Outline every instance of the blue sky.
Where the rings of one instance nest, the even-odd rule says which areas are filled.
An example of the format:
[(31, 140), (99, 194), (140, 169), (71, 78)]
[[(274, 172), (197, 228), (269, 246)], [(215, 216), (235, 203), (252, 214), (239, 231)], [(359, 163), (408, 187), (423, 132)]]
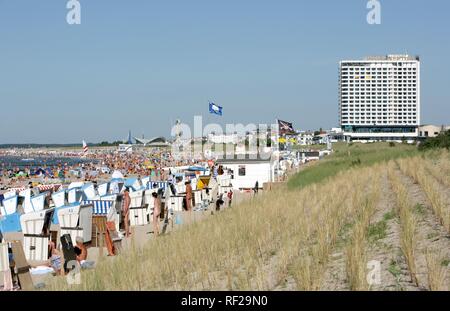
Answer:
[[(338, 62), (342, 59), (361, 58), (365, 56), (404, 53), (422, 56), (422, 123), (450, 124), (450, 10), (450, 2), (446, 0), (421, 1), (417, 0), (382, 0), (382, 24), (374, 26), (366, 23), (366, 0), (319, 0), (313, 1), (291, 0), (159, 0), (81, 0), (81, 25), (67, 25), (66, 20), (66, 0), (27, 1), (23, 0), (0, 0), (0, 143), (61, 143), (123, 139), (130, 129), (135, 136), (169, 136), (172, 123), (178, 118), (187, 123), (192, 123), (194, 115), (204, 115), (204, 122), (215, 121), (222, 123), (271, 123), (277, 118), (289, 120), (302, 129), (329, 128), (338, 124)], [(224, 116), (218, 119), (208, 115), (209, 99), (224, 107)]]

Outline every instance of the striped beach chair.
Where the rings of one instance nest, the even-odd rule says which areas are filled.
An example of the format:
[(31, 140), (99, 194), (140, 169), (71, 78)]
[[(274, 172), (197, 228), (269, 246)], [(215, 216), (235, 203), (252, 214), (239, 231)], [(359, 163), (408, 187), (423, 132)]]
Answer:
[(148, 189), (152, 189), (155, 188), (154, 186), (156, 185), (156, 188), (162, 189), (164, 192), (168, 186), (168, 182), (166, 181), (150, 181), (148, 185)]
[(40, 192), (50, 191), (50, 190), (54, 191), (58, 191), (59, 189), (62, 185), (60, 184), (52, 184), (48, 185), (40, 185), (36, 188), (38, 188)]
[(83, 201), (82, 204), (84, 205), (88, 205), (92, 204), (93, 206), (93, 213), (94, 215), (105, 216), (108, 214), (111, 208), (114, 203), (114, 201), (110, 200), (89, 200), (87, 201)]
[[(22, 191), (26, 189), (25, 187), (17, 187), (15, 188), (10, 188), (8, 191), (8, 193), (13, 193), (15, 194)], [(6, 195), (5, 196), (6, 198)]]

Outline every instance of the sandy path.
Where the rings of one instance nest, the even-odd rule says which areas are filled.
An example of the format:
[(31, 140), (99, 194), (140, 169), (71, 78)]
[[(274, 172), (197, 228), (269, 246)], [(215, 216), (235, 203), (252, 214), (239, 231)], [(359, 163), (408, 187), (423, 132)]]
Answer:
[(395, 211), (396, 207), (395, 200), (395, 194), (389, 181), (387, 176), (387, 172), (383, 172), (381, 187), (381, 197), (375, 212), (371, 219), (371, 226), (378, 225), (382, 223), (386, 223), (385, 237), (378, 239), (369, 235), (369, 243), (367, 249), (367, 256), (369, 261), (378, 261), (381, 267), (380, 276), (381, 283), (374, 283), (370, 288), (375, 291), (404, 290), (419, 290), (411, 281), (408, 268), (400, 247), (400, 234), (401, 230), (398, 218)]
[[(393, 212), (395, 208), (395, 195), (387, 177), (387, 172), (383, 172), (381, 182), (381, 194), (380, 199), (371, 218), (371, 226), (384, 221), (386, 223), (385, 236), (375, 240), (370, 237), (367, 246), (366, 251), (368, 262), (373, 261), (379, 262), (380, 266), (380, 283), (371, 284), (371, 290), (377, 291), (394, 290), (417, 290), (417, 288), (411, 283), (407, 266), (400, 249), (400, 227), (397, 218)], [(350, 225), (343, 230), (336, 247), (330, 256), (323, 279), (321, 290), (330, 291), (345, 291), (350, 289), (347, 279), (346, 270), (346, 249), (349, 236), (351, 232), (351, 227)]]
[[(441, 251), (441, 254), (444, 259), (450, 259), (450, 237), (437, 218), (434, 214), (431, 204), (422, 188), (417, 184), (413, 180), (411, 177), (405, 175), (398, 170), (398, 173), (407, 189), (410, 198), (415, 206), (416, 204), (415, 212), (418, 217), (418, 229), (416, 233), (417, 238), (416, 239), (416, 266), (418, 274), (417, 277), (421, 288), (428, 289), (427, 268), (425, 252), (428, 248), (434, 251)], [(450, 282), (450, 267), (447, 267), (447, 276), (446, 280), (447, 288), (449, 288)]]

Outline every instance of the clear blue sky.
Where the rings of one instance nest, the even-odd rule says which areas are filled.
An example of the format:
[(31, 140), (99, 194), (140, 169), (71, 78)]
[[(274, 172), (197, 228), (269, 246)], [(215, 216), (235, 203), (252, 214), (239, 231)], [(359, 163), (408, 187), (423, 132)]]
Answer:
[(377, 26), (367, 25), (367, 0), (317, 0), (313, 1), (291, 0), (126, 0), (80, 0), (82, 7), (82, 25), (69, 26), (66, 22), (66, 0), (0, 0), (0, 143), (57, 143), (80, 142), (83, 138), (91, 142), (126, 138), (129, 129), (137, 136), (169, 136), (171, 123), (177, 118), (191, 124), (194, 115), (204, 115), (205, 121), (218, 120), (208, 115), (208, 101), (212, 100), (225, 108), (221, 123), (234, 122), (249, 123), (272, 122), (277, 118), (293, 121), (296, 128), (307, 129), (336, 127), (338, 120), (338, 62), (342, 59), (360, 58), (369, 55), (405, 53), (422, 56), (422, 123), (450, 124), (450, 0), (382, 0), (382, 24)]

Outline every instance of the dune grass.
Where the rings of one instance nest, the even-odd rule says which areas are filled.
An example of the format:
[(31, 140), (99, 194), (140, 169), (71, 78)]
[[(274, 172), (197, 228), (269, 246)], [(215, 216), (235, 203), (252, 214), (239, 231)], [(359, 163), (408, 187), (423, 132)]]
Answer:
[(235, 208), (223, 212), (207, 220), (183, 227), (171, 234), (150, 240), (143, 249), (131, 249), (113, 259), (98, 262), (96, 270), (83, 272), (81, 285), (69, 286), (64, 278), (55, 278), (46, 289), (73, 290), (266, 290), (282, 285), (285, 279), (291, 279), (296, 284), (294, 289), (307, 290), (315, 290), (320, 288), (328, 257), (336, 242), (340, 229), (346, 224), (353, 221), (353, 216), (360, 207), (360, 203), (370, 199), (370, 193), (366, 193), (366, 186), (374, 175), (374, 169), (355, 169), (338, 174), (333, 181), (320, 187), (314, 186), (287, 192), (285, 188), (264, 194)]
[(366, 252), (368, 239), (370, 232), (370, 221), (375, 211), (375, 207), (379, 200), (380, 196), (380, 185), (381, 181), (380, 170), (376, 166), (370, 173), (370, 182), (365, 190), (367, 194), (358, 198), (363, 201), (356, 202), (357, 209), (355, 211), (356, 220), (352, 230), (350, 240), (346, 250), (346, 269), (349, 286), (351, 290), (369, 290), (369, 285), (367, 281), (367, 256)]
[[(433, 165), (430, 159), (425, 157), (415, 157), (407, 161), (399, 161), (400, 167), (405, 174), (410, 176), (422, 188), (431, 204), (434, 213), (439, 219), (442, 226), (450, 233), (450, 207), (447, 203), (445, 194), (441, 190), (440, 183), (446, 187), (449, 187), (444, 183), (448, 178), (448, 170), (447, 172), (448, 162), (441, 160), (438, 165)], [(443, 151), (438, 158), (441, 157), (447, 158), (448, 155), (446, 151)]]
[(441, 261), (442, 255), (440, 249), (439, 251), (427, 249), (426, 254), (426, 258), (428, 278), (429, 289), (432, 291), (444, 291), (449, 290), (445, 281), (447, 272), (445, 267), (441, 264), (442, 260)]
[(383, 162), (395, 159), (413, 156), (418, 154), (418, 149), (414, 146), (406, 144), (396, 144), (392, 147), (387, 143), (353, 144), (341, 143), (333, 144), (334, 153), (330, 156), (307, 168), (295, 175), (289, 180), (288, 185), (290, 189), (307, 186), (313, 183), (318, 183), (323, 181), (330, 177), (334, 176), (338, 173), (354, 167), (364, 167)]
[(401, 249), (407, 263), (409, 272), (410, 272), (411, 282), (418, 286), (419, 286), (417, 275), (416, 260), (416, 237), (418, 222), (417, 218), (413, 211), (414, 207), (408, 195), (408, 191), (405, 185), (403, 184), (395, 170), (396, 166), (392, 161), (389, 165), (389, 178), (396, 195), (396, 201), (397, 213), (399, 217), (401, 231), (400, 235)]

